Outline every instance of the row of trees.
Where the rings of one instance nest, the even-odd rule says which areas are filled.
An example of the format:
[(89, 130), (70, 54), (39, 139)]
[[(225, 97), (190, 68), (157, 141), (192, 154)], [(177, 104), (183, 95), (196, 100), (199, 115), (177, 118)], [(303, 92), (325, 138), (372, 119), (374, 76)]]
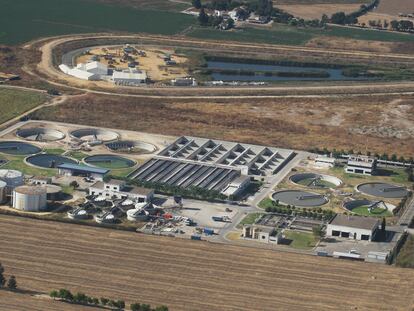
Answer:
[[(113, 300), (106, 298), (102, 297), (102, 298), (91, 297), (79, 292), (73, 295), (68, 289), (64, 289), (54, 290), (49, 293), (50, 297), (54, 299), (59, 299), (68, 302), (78, 304), (100, 306), (106, 306), (120, 310), (125, 309), (125, 301), (121, 300)], [(159, 306), (153, 309), (149, 304), (132, 303), (129, 308), (133, 311), (168, 311), (168, 307), (164, 306)]]
[(349, 14), (345, 14), (344, 12), (340, 12), (334, 13), (331, 17), (329, 21), (330, 22), (334, 24), (344, 25), (349, 24), (356, 24), (358, 21), (358, 17), (365, 15), (365, 14), (373, 9), (378, 6), (379, 2), (379, 0), (374, 0), (369, 4), (362, 4), (359, 9), (358, 11), (353, 12)]
[(8, 281), (4, 275), (4, 268), (0, 262), (0, 288), (6, 288), (10, 290), (16, 290), (17, 288), (17, 282), (15, 276), (11, 275)]
[(151, 188), (160, 193), (164, 194), (175, 195), (179, 195), (185, 198), (189, 198), (196, 199), (213, 201), (216, 200), (227, 200), (228, 198), (227, 196), (218, 191), (205, 189), (206, 188), (196, 187), (182, 188), (182, 187), (171, 185), (164, 183), (152, 182), (148, 181), (136, 180), (129, 180), (128, 183), (139, 186), (147, 188)]
[(406, 20), (392, 20), (390, 23), (392, 29), (396, 31), (403, 31), (401, 32), (413, 31), (414, 29), (414, 24), (412, 21)]

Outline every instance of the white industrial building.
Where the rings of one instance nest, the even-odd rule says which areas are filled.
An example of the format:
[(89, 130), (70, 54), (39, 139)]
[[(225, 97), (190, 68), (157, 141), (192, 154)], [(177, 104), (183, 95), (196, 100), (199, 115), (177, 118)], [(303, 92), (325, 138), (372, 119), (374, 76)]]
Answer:
[(315, 165), (319, 166), (320, 167), (326, 167), (330, 168), (335, 166), (337, 162), (337, 160), (336, 159), (332, 157), (322, 156), (317, 156), (315, 159)]
[(137, 202), (150, 202), (154, 195), (154, 190), (145, 188), (127, 185), (125, 181), (112, 179), (103, 183), (102, 181), (94, 183), (89, 189), (89, 195), (102, 196), (110, 198), (127, 199), (134, 200)]
[(267, 226), (257, 225), (245, 225), (243, 226), (243, 230), (242, 237), (245, 239), (249, 239), (257, 241), (263, 243), (268, 243), (279, 244), (282, 239), (282, 233), (277, 231), (275, 228)]
[(76, 67), (72, 68), (62, 63), (59, 67), (62, 72), (69, 75), (79, 79), (91, 81), (97, 81), (102, 79), (102, 77), (108, 75), (108, 67), (100, 62), (95, 61), (88, 63), (79, 63)]
[(367, 175), (372, 175), (375, 171), (377, 163), (376, 159), (366, 156), (359, 155), (357, 156), (350, 156), (348, 159), (347, 164), (345, 167), (345, 172), (347, 173), (351, 173)]
[(195, 79), (193, 78), (187, 77), (185, 78), (178, 78), (171, 80), (171, 84), (174, 86), (197, 86), (197, 83)]
[(357, 240), (362, 240), (371, 241), (375, 236), (378, 229), (380, 225), (380, 221), (376, 218), (370, 217), (364, 217), (351, 215), (337, 214), (329, 223), (327, 226), (326, 235), (329, 237), (336, 237), (352, 239)]
[(120, 85), (134, 86), (146, 83), (147, 79), (147, 75), (145, 71), (138, 70), (130, 68), (130, 69), (125, 70), (121, 71), (114, 71), (112, 76), (112, 80), (115, 84)]
[(57, 166), (59, 175), (68, 176), (78, 176), (94, 178), (96, 180), (102, 181), (106, 175), (110, 170), (101, 168), (94, 167), (83, 165), (64, 163)]
[(251, 184), (251, 179), (249, 176), (241, 175), (240, 176), (230, 182), (222, 191), (223, 194), (227, 196), (237, 196), (243, 193), (246, 188)]
[(19, 210), (32, 212), (36, 212), (43, 211), (47, 209), (47, 188), (44, 186), (20, 186), (15, 188), (13, 192), (13, 207)]
[(105, 65), (97, 61), (93, 61), (85, 64), (80, 64), (76, 67), (79, 69), (84, 70), (90, 73), (99, 75), (101, 76), (108, 75), (108, 67)]

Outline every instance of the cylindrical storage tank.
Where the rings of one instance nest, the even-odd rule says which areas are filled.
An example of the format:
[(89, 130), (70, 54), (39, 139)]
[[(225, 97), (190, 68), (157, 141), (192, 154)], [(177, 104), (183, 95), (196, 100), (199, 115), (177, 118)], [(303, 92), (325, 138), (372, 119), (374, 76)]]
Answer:
[(14, 189), (13, 194), (13, 207), (19, 210), (33, 212), (44, 211), (47, 207), (47, 188), (43, 186), (21, 186)]
[(4, 181), (6, 184), (6, 194), (11, 194), (14, 188), (15, 188), (24, 184), (23, 174), (19, 171), (13, 170), (4, 169), (0, 169), (0, 180)]
[(0, 204), (4, 203), (6, 200), (6, 188), (7, 186), (6, 182), (0, 180)]
[(49, 184), (45, 185), (45, 186), (47, 190), (47, 200), (53, 201), (57, 201), (61, 199), (62, 192), (62, 188), (60, 186)]

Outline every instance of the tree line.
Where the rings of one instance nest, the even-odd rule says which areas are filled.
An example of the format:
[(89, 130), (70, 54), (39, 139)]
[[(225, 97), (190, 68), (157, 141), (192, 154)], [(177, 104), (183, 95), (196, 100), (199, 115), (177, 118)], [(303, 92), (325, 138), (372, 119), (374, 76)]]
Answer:
[(11, 275), (7, 281), (6, 277), (4, 275), (5, 270), (1, 263), (0, 264), (0, 289), (4, 289), (5, 288), (11, 290), (16, 290), (17, 288), (17, 283), (16, 279), (14, 275)]
[[(66, 302), (77, 304), (96, 306), (107, 307), (113, 308), (119, 310), (125, 310), (126, 305), (124, 300), (114, 300), (103, 297), (99, 298), (89, 296), (83, 293), (79, 292), (73, 295), (70, 290), (63, 288), (58, 290), (52, 290), (49, 295), (52, 299), (59, 299)], [(168, 307), (163, 305), (153, 308), (148, 304), (141, 304), (136, 302), (129, 305), (132, 311), (168, 311)]]

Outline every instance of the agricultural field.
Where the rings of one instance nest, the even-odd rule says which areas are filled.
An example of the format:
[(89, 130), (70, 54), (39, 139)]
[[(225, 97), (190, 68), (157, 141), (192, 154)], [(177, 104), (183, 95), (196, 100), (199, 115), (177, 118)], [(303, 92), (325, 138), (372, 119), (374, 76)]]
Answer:
[(267, 250), (160, 237), (140, 235), (132, 232), (119, 231), (46, 221), (41, 221), (1, 215), (0, 220), (0, 234), (3, 238), (0, 248), (1, 261), (8, 273), (15, 275), (22, 289), (40, 292), (48, 292), (52, 289), (65, 287), (74, 292), (81, 291), (89, 295), (125, 300), (127, 304), (136, 301), (153, 305), (167, 305), (172, 310), (272, 310), (279, 308), (290, 310), (335, 309), (339, 304), (345, 309), (377, 310), (384, 309), (402, 310), (413, 307), (414, 299), (411, 294), (414, 283), (414, 271), (385, 266), (286, 253), (271, 252)]
[(375, 12), (378, 13), (392, 15), (397, 15), (400, 13), (406, 14), (410, 14), (414, 13), (414, 2), (409, 0), (381, 0), (379, 5)]
[(0, 124), (1, 124), (26, 112), (42, 104), (47, 100), (47, 96), (45, 94), (38, 92), (27, 91), (3, 88), (0, 88)]
[[(169, 99), (131, 98), (127, 101), (114, 96), (90, 95), (67, 101), (59, 106), (44, 108), (34, 114), (34, 118), (104, 127), (124, 129), (175, 136), (188, 135), (305, 150), (317, 147), (341, 150), (353, 149), (355, 152), (369, 150), (373, 153), (394, 152), (399, 156), (411, 157), (414, 153), (413, 137), (414, 119), (414, 99), (410, 97), (401, 98), (391, 97), (360, 97), (257, 99), (255, 101), (239, 99), (235, 102), (231, 99), (212, 100), (194, 99), (187, 100)], [(140, 122), (136, 122), (136, 115), (140, 115)], [(396, 118), (400, 119), (398, 123), (393, 122)], [(109, 113), (117, 110), (117, 114)]]
[(321, 19), (322, 15), (325, 14), (329, 17), (338, 12), (343, 12), (347, 14), (357, 11), (360, 7), (361, 4), (357, 3), (345, 4), (319, 3), (317, 4), (277, 4), (276, 7), (299, 18), (310, 19)]
[(176, 1), (172, 0), (95, 0), (98, 2), (106, 4), (121, 6), (150, 10), (174, 11), (181, 11), (191, 6), (191, 0), (180, 0)]
[(28, 310), (35, 311), (57, 311), (55, 310), (64, 311), (94, 311), (103, 310), (100, 308), (96, 308), (87, 306), (75, 305), (70, 304), (52, 300), (44, 295), (38, 295), (29, 291), (27, 292), (13, 292), (2, 290), (0, 292), (1, 310), (14, 311)]
[(40, 0), (36, 1), (24, 0), (0, 0), (1, 7), (8, 8), (0, 11), (0, 18), (2, 25), (0, 32), (0, 44), (18, 44), (41, 37), (77, 33), (88, 33), (108, 31), (120, 32), (151, 33), (170, 35), (176, 34), (196, 22), (194, 17), (176, 12), (172, 12), (142, 8), (133, 8), (97, 3), (96, 0), (91, 1), (81, 0)]

